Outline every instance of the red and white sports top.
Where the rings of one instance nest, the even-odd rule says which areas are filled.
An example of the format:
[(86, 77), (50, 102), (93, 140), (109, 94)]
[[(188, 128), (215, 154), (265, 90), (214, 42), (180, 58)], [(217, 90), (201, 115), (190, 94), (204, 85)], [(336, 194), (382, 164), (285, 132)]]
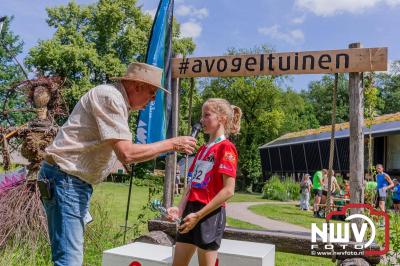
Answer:
[[(223, 174), (236, 178), (236, 174), (238, 155), (235, 145), (228, 140), (224, 139), (208, 148), (206, 145), (201, 146), (197, 153), (188, 173), (192, 173), (191, 190), (189, 196), (188, 201), (197, 201), (206, 204), (210, 202), (223, 187)], [(226, 207), (225, 203), (221, 206)]]

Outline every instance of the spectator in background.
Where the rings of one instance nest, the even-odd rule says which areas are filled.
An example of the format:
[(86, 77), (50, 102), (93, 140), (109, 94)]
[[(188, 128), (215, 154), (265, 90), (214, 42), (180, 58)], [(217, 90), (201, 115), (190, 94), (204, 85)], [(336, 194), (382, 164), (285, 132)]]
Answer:
[(365, 176), (366, 183), (365, 186), (366, 190), (374, 190), (374, 192), (377, 188), (377, 183), (374, 179), (372, 173), (366, 173)]
[(376, 175), (377, 184), (378, 202), (379, 208), (383, 211), (385, 211), (385, 206), (387, 190), (393, 188), (394, 186), (393, 182), (390, 177), (389, 175), (384, 172), (384, 169), (382, 164), (377, 164), (376, 167), (377, 174)]
[[(322, 200), (320, 201), (325, 202), (326, 202), (326, 198), (328, 193), (329, 188), (331, 190), (331, 194), (333, 195), (337, 192), (340, 192), (341, 189), (339, 185), (335, 176), (335, 172), (332, 170), (331, 184), (328, 187), (328, 175), (325, 175), (323, 181), (323, 185)], [(333, 198), (331, 198), (331, 204), (333, 204)]]
[(310, 178), (311, 177), (309, 174), (305, 174), (300, 184), (301, 189), (300, 208), (301, 210), (305, 210), (308, 211), (309, 209), (310, 192), (312, 187), (312, 184)]
[(180, 168), (178, 164), (177, 166), (175, 180), (175, 194), (177, 197), (180, 193), (179, 192), (180, 176)]
[(397, 179), (393, 179), (394, 186), (392, 190), (392, 197), (394, 208), (395, 211), (398, 212), (400, 211), (400, 184), (398, 180)]
[(345, 185), (344, 192), (344, 198), (349, 199), (350, 197), (350, 183), (348, 179), (345, 179), (344, 181)]
[(321, 201), (322, 193), (323, 178), (327, 175), (328, 171), (329, 170), (323, 169), (320, 171), (315, 172), (314, 176), (313, 177), (313, 192), (315, 197), (314, 198), (314, 209), (313, 207), (314, 213), (314, 217), (320, 217), (318, 213), (319, 209), (319, 205)]

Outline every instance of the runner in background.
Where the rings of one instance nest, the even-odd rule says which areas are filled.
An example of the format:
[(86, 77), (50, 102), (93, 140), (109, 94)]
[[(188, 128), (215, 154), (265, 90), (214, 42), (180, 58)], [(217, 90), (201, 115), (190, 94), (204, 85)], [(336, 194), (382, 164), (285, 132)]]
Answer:
[(385, 211), (385, 205), (387, 193), (387, 190), (393, 188), (394, 186), (393, 182), (390, 177), (389, 175), (384, 172), (384, 169), (382, 164), (377, 164), (376, 167), (377, 175), (376, 173), (377, 187), (377, 193), (378, 197), (377, 197), (379, 208), (383, 211)]

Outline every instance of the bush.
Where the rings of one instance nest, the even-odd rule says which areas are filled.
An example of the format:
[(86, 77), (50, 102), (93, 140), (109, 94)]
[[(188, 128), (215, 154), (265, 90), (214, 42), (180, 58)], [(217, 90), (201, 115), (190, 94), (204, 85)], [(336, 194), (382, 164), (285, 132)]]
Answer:
[[(150, 186), (163, 187), (164, 181), (164, 176), (162, 176), (149, 174), (142, 178), (134, 177), (134, 181), (133, 182), (135, 186)], [(126, 181), (129, 182), (129, 181), (130, 180)]]
[(277, 176), (272, 176), (265, 184), (263, 188), (263, 198), (273, 200), (285, 201), (294, 200), (298, 200), (300, 196), (300, 184), (296, 182), (289, 178), (285, 178), (283, 181)]

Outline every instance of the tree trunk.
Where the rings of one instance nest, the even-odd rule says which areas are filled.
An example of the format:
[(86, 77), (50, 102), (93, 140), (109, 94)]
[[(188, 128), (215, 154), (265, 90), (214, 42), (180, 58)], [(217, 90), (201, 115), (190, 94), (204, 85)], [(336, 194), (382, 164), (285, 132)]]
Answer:
[[(171, 207), (173, 205), (174, 193), (175, 182), (177, 154), (178, 153), (174, 152), (166, 156), (166, 163), (164, 183), (163, 204), (164, 207), (167, 208)], [(176, 137), (178, 134), (178, 124), (179, 116), (178, 118), (179, 106), (179, 79), (173, 79), (171, 88), (172, 90), (171, 95), (172, 93), (172, 137)]]
[[(350, 123), (350, 196), (350, 203), (364, 203), (364, 197), (363, 179), (364, 175), (364, 141), (363, 126), (364, 124), (363, 87), (362, 73), (351, 72), (349, 75), (349, 99), (350, 103), (349, 107), (350, 111), (349, 115)], [(349, 48), (361, 48), (361, 43), (354, 43), (349, 45)], [(355, 209), (351, 208), (351, 214), (361, 213), (362, 209)], [(359, 226), (361, 226), (361, 221), (358, 221)]]

